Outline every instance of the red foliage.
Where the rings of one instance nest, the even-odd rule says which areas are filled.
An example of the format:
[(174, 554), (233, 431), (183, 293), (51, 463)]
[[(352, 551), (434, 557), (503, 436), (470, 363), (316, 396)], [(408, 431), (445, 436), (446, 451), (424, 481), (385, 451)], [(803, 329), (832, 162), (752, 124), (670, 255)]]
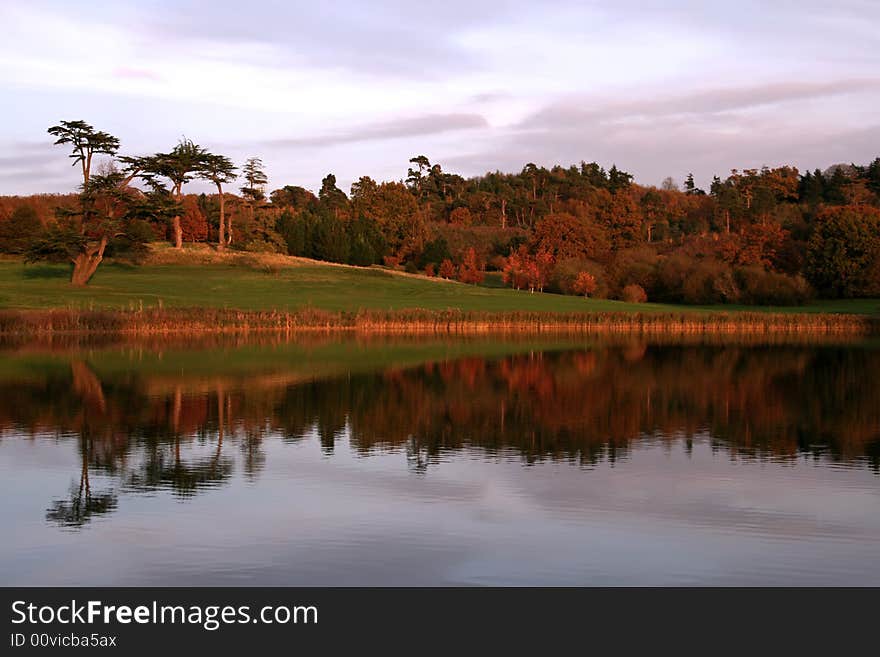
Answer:
[(184, 212), (180, 219), (183, 236), (183, 241), (194, 242), (199, 242), (206, 241), (208, 236), (208, 226), (206, 218), (204, 214), (199, 206), (197, 197), (189, 195), (183, 197), (182, 202)]
[(503, 271), (503, 281), (516, 289), (523, 289), (527, 287), (530, 291), (542, 291), (547, 285), (556, 259), (550, 252), (543, 250), (539, 251), (537, 255), (531, 255), (523, 244), (516, 253), (512, 253), (507, 259)]
[(586, 297), (595, 292), (597, 285), (596, 278), (588, 272), (584, 271), (578, 275), (572, 286), (573, 291)]
[(471, 284), (477, 284), (483, 281), (485, 273), (480, 266), (474, 249), (470, 248), (466, 253), (463, 261), (459, 269), (458, 278), (460, 282)]
[(445, 279), (450, 279), (455, 277), (456, 273), (456, 269), (454, 264), (448, 259), (444, 259), (440, 265), (438, 275)]

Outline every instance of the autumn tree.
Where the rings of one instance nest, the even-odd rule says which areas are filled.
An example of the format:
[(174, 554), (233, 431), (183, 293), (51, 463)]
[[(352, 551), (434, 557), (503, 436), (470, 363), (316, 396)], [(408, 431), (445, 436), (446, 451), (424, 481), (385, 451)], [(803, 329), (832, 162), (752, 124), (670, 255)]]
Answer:
[(537, 225), (533, 233), (532, 244), (535, 252), (547, 252), (558, 258), (589, 258), (593, 259), (602, 257), (609, 249), (607, 234), (603, 228), (585, 219), (581, 219), (571, 214), (560, 212), (546, 215)]
[(456, 273), (456, 269), (454, 264), (450, 259), (446, 258), (441, 263), (439, 267), (438, 276), (445, 279), (450, 279), (455, 277)]
[(467, 250), (459, 269), (459, 274), (458, 278), (461, 282), (475, 285), (483, 281), (485, 274), (479, 264), (475, 249), (471, 248)]
[(588, 272), (584, 271), (579, 273), (572, 286), (573, 291), (577, 294), (587, 297), (594, 293), (597, 287), (597, 282), (595, 277)]

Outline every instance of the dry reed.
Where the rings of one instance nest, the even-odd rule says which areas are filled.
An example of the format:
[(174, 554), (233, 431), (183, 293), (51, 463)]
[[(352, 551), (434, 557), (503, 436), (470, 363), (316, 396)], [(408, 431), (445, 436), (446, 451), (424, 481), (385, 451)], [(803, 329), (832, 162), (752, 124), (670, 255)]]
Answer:
[(0, 335), (25, 337), (52, 334), (102, 334), (169, 335), (218, 333), (346, 331), (397, 334), (419, 334), (570, 333), (670, 335), (715, 334), (798, 334), (870, 335), (880, 333), (880, 319), (860, 315), (832, 314), (734, 312), (628, 313), (623, 312), (585, 313), (495, 312), (449, 310), (362, 310), (355, 312), (334, 312), (310, 308), (288, 311), (249, 311), (203, 308), (137, 308), (126, 310), (0, 310)]

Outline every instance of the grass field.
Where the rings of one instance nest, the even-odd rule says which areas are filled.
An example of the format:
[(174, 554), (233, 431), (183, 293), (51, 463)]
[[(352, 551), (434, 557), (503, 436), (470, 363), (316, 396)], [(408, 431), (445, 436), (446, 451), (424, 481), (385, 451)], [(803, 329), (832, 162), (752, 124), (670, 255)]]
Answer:
[(786, 313), (801, 312), (846, 313), (880, 316), (880, 299), (819, 301), (800, 307), (754, 307), (734, 306), (694, 307), (659, 304), (636, 304), (468, 285), (400, 275), (378, 269), (363, 269), (306, 263), (267, 269), (256, 266), (221, 264), (150, 264), (138, 267), (109, 263), (103, 264), (87, 288), (72, 288), (68, 283), (68, 268), (64, 265), (28, 265), (9, 260), (0, 262), (0, 309), (90, 308), (101, 309), (144, 307), (209, 307), (248, 310), (292, 310), (309, 307), (332, 311), (355, 311), (361, 309), (392, 310), (414, 308), (433, 310), (559, 312), (656, 312), (757, 310)]

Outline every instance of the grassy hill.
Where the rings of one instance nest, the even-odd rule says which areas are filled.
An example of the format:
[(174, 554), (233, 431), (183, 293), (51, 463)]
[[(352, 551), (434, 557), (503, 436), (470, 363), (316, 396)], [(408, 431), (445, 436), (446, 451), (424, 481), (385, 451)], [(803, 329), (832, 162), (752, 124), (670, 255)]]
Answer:
[[(634, 304), (551, 294), (542, 294), (485, 286), (473, 286), (373, 268), (368, 269), (334, 265), (281, 256), (229, 255), (219, 258), (203, 247), (177, 253), (157, 252), (146, 265), (136, 267), (108, 262), (102, 265), (88, 287), (73, 289), (68, 283), (68, 268), (64, 265), (27, 265), (15, 260), (0, 261), (0, 308), (14, 309), (67, 308), (129, 308), (141, 306), (234, 308), (244, 310), (289, 310), (310, 307), (333, 311), (418, 308), (430, 310), (460, 309), (465, 311), (596, 312), (614, 311), (667, 312), (747, 309), (743, 307), (723, 306), (706, 308), (652, 304)], [(880, 300), (819, 301), (804, 307), (759, 309), (780, 312), (839, 312), (880, 315)]]

